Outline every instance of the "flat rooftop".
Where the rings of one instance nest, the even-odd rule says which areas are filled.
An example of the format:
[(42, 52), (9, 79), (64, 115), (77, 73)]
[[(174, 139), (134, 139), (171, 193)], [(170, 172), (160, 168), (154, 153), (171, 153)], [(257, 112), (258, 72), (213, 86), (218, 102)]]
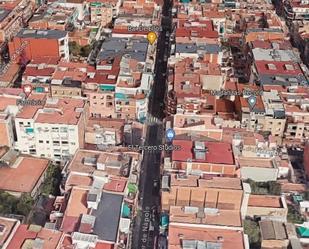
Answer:
[(99, 205), (97, 210), (93, 210), (92, 215), (96, 217), (94, 228), (94, 234), (98, 235), (99, 239), (107, 241), (116, 242), (117, 238), (118, 228), (120, 218), (123, 196), (115, 194), (103, 192)]
[(266, 207), (273, 208), (283, 208), (283, 203), (282, 205), (281, 197), (279, 196), (258, 195), (257, 195), (250, 195), (248, 205), (248, 207), (263, 207), (268, 208)]
[[(97, 163), (104, 163), (102, 164), (117, 162), (121, 162), (123, 154), (118, 152), (113, 153), (105, 152), (90, 150), (83, 150), (83, 149), (77, 151), (69, 166), (68, 170), (70, 171), (90, 174), (97, 170)], [(87, 160), (91, 160), (88, 163)]]
[(97, 58), (98, 61), (104, 60), (117, 57), (117, 55), (121, 55), (119, 56), (125, 55), (129, 57), (138, 61), (144, 62), (146, 59), (147, 52), (148, 46), (148, 41), (144, 38), (119, 38), (113, 37), (108, 39), (103, 42), (102, 46)]
[(267, 168), (275, 168), (275, 166), (273, 163), (272, 159), (259, 158), (243, 157), (239, 157), (238, 160), (239, 166), (242, 167), (250, 167)]
[(189, 227), (177, 225), (169, 225), (169, 232), (168, 249), (178, 249), (182, 248), (184, 241), (185, 241), (196, 246), (191, 248), (196, 248), (197, 241), (198, 242), (205, 244), (211, 248), (211, 245), (221, 245), (221, 249), (245, 249), (243, 237), (243, 232), (236, 230), (221, 229), (207, 228), (203, 228)]
[(17, 223), (17, 220), (13, 219), (9, 219), (4, 217), (0, 217), (0, 227), (3, 227), (4, 229), (0, 234), (0, 247), (4, 246), (3, 245), (8, 239), (13, 230), (13, 229)]
[[(172, 206), (169, 212), (170, 216), (169, 217), (170, 222), (185, 223), (196, 224), (225, 226), (240, 227), (242, 226), (241, 218), (239, 210), (219, 210), (221, 211), (212, 210), (208, 211), (207, 208), (199, 210), (198, 208), (192, 207), (186, 207)], [(203, 212), (203, 217), (199, 217), (198, 213), (202, 214), (200, 213)]]
[(67, 206), (61, 226), (61, 230), (65, 232), (72, 232), (76, 231), (77, 228), (79, 223), (80, 217), (80, 215), (89, 213), (88, 212), (87, 203), (87, 198), (88, 190), (83, 188), (73, 187), (71, 191), (70, 197)]
[(15, 234), (9, 244), (7, 248), (7, 249), (28, 248), (38, 248), (38, 247), (42, 249), (56, 249), (61, 238), (62, 234), (62, 232), (54, 230), (43, 228), (39, 226), (33, 225), (27, 225), (22, 224), (18, 228)]
[(24, 38), (43, 39), (60, 39), (66, 37), (67, 33), (66, 31), (56, 30), (37, 30), (27, 29), (23, 29), (15, 36), (17, 37)]
[(173, 140), (173, 146), (178, 146), (181, 148), (178, 150), (173, 150), (172, 155), (172, 161), (185, 161), (192, 160), (192, 162), (203, 162), (207, 163), (226, 164), (234, 164), (234, 158), (231, 144), (222, 142), (202, 142), (205, 146), (206, 151), (200, 153), (204, 155), (204, 159), (197, 158), (194, 152), (194, 141), (182, 140)]
[(48, 160), (44, 159), (29, 157), (19, 157), (16, 161), (13, 167), (0, 167), (0, 189), (7, 191), (17, 192), (21, 192), (30, 193), (33, 189), (47, 168), (49, 164)]
[(242, 201), (243, 192), (242, 190), (226, 189), (207, 188), (201, 187), (178, 187), (172, 186), (169, 192), (162, 192), (161, 201), (163, 209), (168, 210), (172, 206), (186, 206), (201, 207), (216, 208), (222, 210), (240, 210)]

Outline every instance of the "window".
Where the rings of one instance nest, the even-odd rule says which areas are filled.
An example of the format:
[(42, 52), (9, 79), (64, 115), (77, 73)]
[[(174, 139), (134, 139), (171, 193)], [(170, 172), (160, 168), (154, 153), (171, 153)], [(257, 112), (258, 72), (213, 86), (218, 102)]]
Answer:
[(60, 133), (61, 132), (65, 133), (68, 132), (68, 128), (65, 127), (61, 127), (60, 129)]
[(31, 149), (29, 150), (30, 154), (36, 154), (36, 149)]
[(39, 143), (43, 143), (43, 140), (39, 140)]
[(62, 141), (63, 146), (64, 145), (67, 145), (68, 143), (68, 141)]
[(64, 40), (61, 40), (60, 43), (61, 47), (62, 46), (65, 44)]
[(46, 141), (47, 144), (49, 144), (49, 141)]
[(58, 141), (53, 141), (53, 145), (55, 146), (59, 146), (60, 144), (60, 142)]

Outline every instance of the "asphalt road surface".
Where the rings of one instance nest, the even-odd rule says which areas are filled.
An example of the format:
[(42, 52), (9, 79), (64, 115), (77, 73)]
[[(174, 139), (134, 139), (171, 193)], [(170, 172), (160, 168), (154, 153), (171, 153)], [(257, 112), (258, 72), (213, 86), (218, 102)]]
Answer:
[[(161, 150), (153, 150), (149, 151), (143, 150), (143, 160), (141, 166), (141, 170), (139, 186), (139, 203), (140, 211), (135, 220), (133, 231), (132, 249), (152, 249), (157, 248), (157, 240), (159, 233), (160, 191), (160, 178)], [(163, 59), (168, 57), (169, 53), (169, 35), (171, 32), (172, 17), (170, 16), (172, 4), (170, 0), (165, 0), (162, 11), (162, 22), (161, 20), (162, 31), (158, 37), (157, 48), (154, 83), (149, 100), (148, 113), (152, 120), (147, 125), (147, 130), (144, 145), (154, 147), (162, 144), (162, 139), (164, 136), (164, 128), (161, 121), (164, 117), (164, 99), (166, 91), (167, 60)]]

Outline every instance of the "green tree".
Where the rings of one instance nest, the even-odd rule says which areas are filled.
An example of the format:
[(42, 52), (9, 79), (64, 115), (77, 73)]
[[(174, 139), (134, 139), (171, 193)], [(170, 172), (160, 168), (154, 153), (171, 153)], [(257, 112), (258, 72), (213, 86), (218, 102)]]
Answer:
[(298, 209), (294, 208), (296, 207), (290, 204), (288, 204), (288, 213), (287, 218), (288, 222), (296, 224), (302, 224), (305, 220), (303, 216), (302, 216), (298, 210)]
[(3, 191), (0, 191), (0, 214), (15, 214), (27, 216), (31, 210), (32, 207), (34, 203), (33, 199), (31, 198), (29, 194), (22, 194), (20, 198), (18, 198)]
[(27, 216), (30, 212), (34, 204), (34, 201), (29, 194), (22, 194), (22, 195), (19, 200), (16, 206), (16, 213), (22, 215)]
[(80, 53), (79, 54), (84, 57), (88, 57), (92, 49), (90, 45), (86, 45), (86, 46), (81, 47)]
[(260, 233), (260, 229), (258, 223), (254, 221), (250, 220), (244, 220), (244, 230), (245, 234), (247, 234), (249, 238), (250, 248), (251, 249), (256, 249), (260, 248), (261, 238)]
[(42, 186), (41, 190), (42, 194), (47, 195), (55, 195), (55, 196), (60, 194), (59, 187), (61, 180), (61, 170), (60, 166), (53, 165), (49, 165), (48, 170), (47, 168), (46, 178)]
[(250, 184), (252, 194), (262, 194), (277, 195), (281, 195), (281, 185), (278, 183), (274, 181), (264, 182), (256, 182), (251, 179), (248, 179), (246, 182)]
[(81, 49), (80, 45), (78, 45), (74, 40), (73, 42), (69, 42), (69, 52), (75, 56), (79, 55), (81, 51)]
[(270, 181), (272, 182), (268, 182), (268, 190), (270, 194), (275, 195), (281, 195), (281, 187), (280, 183), (279, 183), (275, 181)]

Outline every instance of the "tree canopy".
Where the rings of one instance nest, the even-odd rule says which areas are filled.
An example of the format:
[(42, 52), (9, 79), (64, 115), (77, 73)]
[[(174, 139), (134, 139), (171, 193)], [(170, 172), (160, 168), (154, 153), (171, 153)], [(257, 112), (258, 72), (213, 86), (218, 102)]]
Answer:
[(20, 198), (18, 198), (10, 194), (3, 191), (0, 191), (0, 214), (15, 214), (27, 216), (31, 210), (32, 207), (34, 203), (34, 201), (30, 196), (29, 194), (22, 194)]

